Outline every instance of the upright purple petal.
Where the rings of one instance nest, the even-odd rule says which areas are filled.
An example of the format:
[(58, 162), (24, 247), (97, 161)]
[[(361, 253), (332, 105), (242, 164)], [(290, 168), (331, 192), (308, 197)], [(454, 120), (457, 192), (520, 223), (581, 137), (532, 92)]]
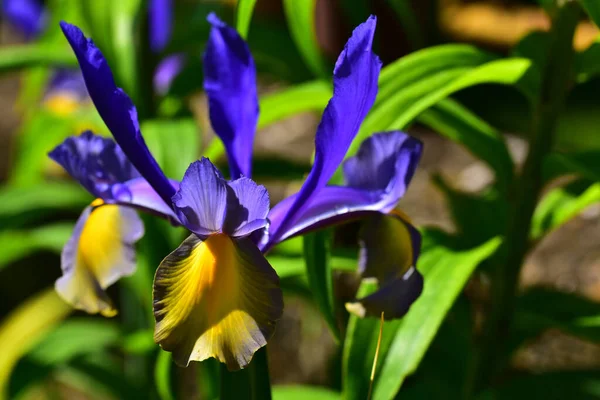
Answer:
[(31, 39), (41, 33), (45, 27), (47, 22), (47, 13), (41, 1), (39, 0), (3, 0), (2, 5), (2, 12), (11, 24), (24, 33), (27, 38)]
[[(373, 135), (363, 142), (356, 156), (348, 159), (344, 165), (345, 176), (348, 183), (348, 187), (328, 186), (323, 188), (297, 216), (296, 221), (284, 230), (280, 231), (276, 237), (264, 238), (260, 246), (266, 251), (279, 242), (291, 237), (313, 230), (363, 217), (374, 212), (388, 213), (393, 209), (404, 194), (417, 166), (422, 150), (422, 143), (418, 140), (398, 131)], [(297, 201), (298, 194), (289, 197), (274, 207), (269, 214), (271, 229), (276, 230), (281, 226), (290, 207)]]
[(212, 26), (204, 57), (204, 88), (208, 96), (210, 117), (213, 129), (225, 145), (231, 172), (231, 178), (236, 179), (242, 175), (251, 177), (252, 146), (258, 119), (259, 110), (256, 83), (256, 71), (254, 61), (246, 43), (238, 34), (236, 30), (228, 26), (217, 18), (215, 14), (210, 14), (208, 19)]
[(79, 28), (61, 21), (61, 27), (77, 58), (90, 96), (94, 103), (98, 112), (120, 146), (136, 168), (147, 180), (167, 204), (171, 204), (170, 200), (175, 192), (167, 179), (148, 149), (141, 134), (137, 117), (137, 111), (131, 100), (124, 91), (116, 86), (112, 73), (101, 51), (96, 47), (91, 39), (87, 39)]
[(170, 40), (172, 32), (173, 8), (172, 0), (149, 0), (148, 8), (149, 18), (149, 25), (150, 47), (152, 51), (157, 53), (162, 51), (166, 47)]
[(139, 173), (124, 155), (120, 148), (113, 140), (95, 135), (91, 131), (87, 131), (78, 136), (68, 138), (49, 153), (50, 158), (60, 164), (72, 177), (78, 181), (93, 195), (107, 200), (112, 198), (112, 185), (123, 182), (139, 177)]
[(337, 61), (334, 71), (334, 93), (324, 112), (315, 137), (315, 159), (313, 167), (308, 177), (293, 203), (285, 213), (277, 227), (273, 227), (273, 234), (270, 240), (275, 240), (295, 224), (307, 208), (314, 197), (327, 183), (343, 159), (363, 120), (373, 104), (377, 93), (377, 84), (381, 63), (371, 48), (377, 19), (372, 15), (367, 21), (356, 28)]
[(180, 220), (185, 227), (200, 236), (207, 236), (211, 234), (221, 232), (224, 224), (227, 205), (228, 190), (226, 182), (216, 168), (208, 159), (204, 158), (191, 164), (185, 173), (180, 185), (180, 189), (173, 197), (173, 205)]
[(257, 184), (249, 178), (243, 177), (236, 180), (229, 182), (228, 186), (232, 189), (228, 198), (228, 205), (226, 218), (225, 231), (234, 237), (241, 237), (246, 236), (255, 231), (268, 225), (267, 217), (269, 210), (269, 198), (268, 193), (265, 187)]

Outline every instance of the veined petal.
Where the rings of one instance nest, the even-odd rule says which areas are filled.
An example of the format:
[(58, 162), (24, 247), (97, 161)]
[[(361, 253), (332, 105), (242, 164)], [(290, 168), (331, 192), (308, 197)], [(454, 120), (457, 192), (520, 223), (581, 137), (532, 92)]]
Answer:
[(139, 174), (123, 153), (120, 148), (113, 140), (95, 135), (91, 131), (87, 131), (78, 136), (70, 137), (49, 153), (49, 157), (61, 165), (71, 176), (82, 184), (92, 195), (106, 199), (111, 199), (111, 186), (117, 183), (122, 183), (140, 176)]
[(86, 208), (78, 220), (73, 233), (63, 250), (61, 260), (63, 274), (56, 282), (55, 287), (60, 296), (74, 307), (93, 314), (100, 313), (105, 316), (114, 316), (116, 312), (109, 297), (104, 290), (123, 276), (131, 275), (135, 269), (135, 255), (133, 245), (143, 234), (143, 224), (134, 210), (114, 205), (104, 205), (101, 200), (97, 200), (90, 206)]
[(87, 39), (79, 28), (61, 21), (61, 27), (77, 58), (90, 96), (94, 103), (98, 112), (120, 146), (131, 162), (157, 192), (167, 205), (171, 205), (171, 198), (175, 192), (167, 179), (148, 149), (141, 134), (137, 117), (137, 111), (131, 100), (124, 91), (116, 86), (110, 67), (101, 52), (95, 45), (91, 39)]
[(199, 161), (193, 162), (186, 170), (179, 189), (172, 199), (175, 210), (182, 224), (193, 232), (201, 236), (207, 236), (213, 233), (221, 232), (224, 224), (227, 205), (227, 184), (215, 166), (206, 158), (202, 157)]
[(247, 238), (235, 239), (223, 234), (210, 235), (204, 242), (192, 233), (180, 247), (164, 259), (156, 273), (154, 284), (154, 312), (156, 320), (155, 340), (165, 350), (173, 353), (173, 358), (178, 365), (185, 366), (191, 361), (199, 361), (213, 357), (226, 364), (231, 371), (246, 367), (255, 352), (264, 345), (273, 333), (276, 321), (280, 318), (283, 306), (282, 294), (276, 273), (255, 245)]
[(215, 132), (224, 143), (229, 161), (232, 179), (237, 179), (242, 175), (251, 177), (251, 166), (253, 142), (258, 119), (259, 109), (256, 85), (256, 70), (253, 58), (246, 43), (239, 35), (236, 30), (226, 25), (215, 14), (210, 14), (208, 19), (212, 26), (203, 60), (204, 70), (204, 88), (208, 97), (210, 118), (212, 126)]
[[(152, 213), (163, 218), (169, 219), (174, 224), (180, 224), (178, 217), (171, 207), (167, 206), (164, 202), (144, 178), (138, 178), (126, 182), (121, 185), (117, 185), (113, 186), (112, 193), (115, 202), (118, 204), (131, 207)], [(175, 190), (179, 190), (180, 182), (173, 180), (169, 180), (172, 186)]]
[(246, 177), (243, 177), (227, 183), (233, 193), (228, 196), (228, 204), (224, 231), (234, 237), (240, 237), (248, 235), (256, 230), (264, 227), (268, 224), (267, 217), (270, 205), (268, 192), (264, 186), (258, 184)]
[(161, 52), (166, 47), (170, 40), (172, 29), (173, 8), (172, 0), (149, 0), (148, 8), (149, 16), (149, 25), (150, 47), (153, 52)]
[(394, 212), (389, 215), (379, 214), (366, 219), (359, 234), (359, 242), (361, 249), (359, 260), (359, 268), (363, 278), (376, 278), (379, 284), (379, 290), (368, 296), (346, 305), (347, 310), (362, 317), (367, 316), (378, 316), (383, 312), (386, 319), (400, 318), (407, 312), (410, 306), (420, 295), (423, 285), (423, 278), (416, 268), (421, 244), (421, 237), (419, 233), (401, 213)]
[(46, 26), (47, 18), (47, 13), (43, 5), (40, 0), (3, 0), (2, 5), (2, 13), (10, 22), (12, 24), (24, 33), (27, 38), (30, 39), (40, 34)]
[[(291, 237), (316, 229), (364, 217), (374, 212), (388, 213), (393, 209), (404, 194), (414, 173), (422, 152), (422, 143), (418, 140), (398, 131), (375, 134), (363, 142), (356, 156), (348, 159), (343, 166), (349, 187), (327, 186), (320, 191), (296, 217), (296, 222), (274, 237), (264, 239), (261, 248), (266, 251), (279, 242)], [(287, 198), (275, 206), (268, 214), (272, 230), (278, 229), (299, 194)]]
[(364, 118), (373, 104), (377, 93), (377, 85), (381, 62), (371, 49), (377, 19), (372, 15), (367, 21), (356, 28), (337, 61), (334, 71), (334, 89), (333, 96), (325, 109), (315, 137), (315, 159), (313, 167), (295, 200), (286, 211), (278, 225), (270, 225), (273, 232), (271, 239), (275, 241), (295, 223), (309, 205), (312, 199), (326, 184), (342, 161)]

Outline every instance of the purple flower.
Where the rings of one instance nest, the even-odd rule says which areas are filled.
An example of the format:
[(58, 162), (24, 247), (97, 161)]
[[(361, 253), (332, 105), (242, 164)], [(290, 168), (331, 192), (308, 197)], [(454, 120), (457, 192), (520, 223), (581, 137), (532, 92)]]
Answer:
[[(245, 367), (258, 349), (266, 344), (282, 311), (283, 303), (278, 277), (263, 254), (281, 241), (314, 229), (359, 218), (366, 219), (361, 235), (361, 273), (379, 280), (380, 290), (347, 306), (350, 311), (363, 315), (377, 315), (382, 311), (390, 318), (402, 316), (421, 291), (422, 279), (415, 267), (421, 238), (406, 218), (393, 210), (412, 177), (421, 152), (421, 143), (400, 132), (378, 134), (363, 143), (359, 153), (344, 164), (347, 186), (326, 186), (341, 163), (364, 118), (375, 100), (381, 63), (371, 50), (376, 20), (374, 16), (356, 28), (337, 61), (334, 71), (334, 94), (324, 112), (315, 137), (316, 149), (314, 166), (300, 191), (269, 210), (267, 190), (250, 179), (253, 141), (258, 115), (255, 66), (247, 45), (234, 29), (210, 14), (212, 28), (204, 59), (205, 89), (209, 98), (210, 118), (215, 131), (225, 145), (233, 180), (227, 181), (209, 160), (204, 158), (191, 164), (178, 187), (169, 182), (146, 147), (138, 123), (136, 110), (128, 96), (116, 84), (101, 51), (74, 26), (62, 22), (62, 28), (76, 55), (92, 100), (128, 160), (170, 208), (177, 221), (191, 232), (190, 236), (159, 265), (154, 282), (155, 339), (180, 365), (214, 356), (233, 370)], [(82, 179), (82, 184), (96, 190), (98, 182)]]
[(45, 28), (47, 20), (47, 13), (40, 0), (4, 0), (2, 6), (2, 12), (9, 22), (23, 33), (28, 40), (39, 35)]

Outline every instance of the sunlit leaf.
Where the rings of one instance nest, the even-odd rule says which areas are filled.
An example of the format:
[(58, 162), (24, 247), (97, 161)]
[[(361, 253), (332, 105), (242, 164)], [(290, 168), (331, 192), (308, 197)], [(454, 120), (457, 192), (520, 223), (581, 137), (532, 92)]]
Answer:
[(142, 130), (144, 133), (144, 138), (153, 155), (165, 173), (170, 178), (180, 180), (190, 164), (198, 159), (200, 154), (200, 134), (199, 129), (195, 122), (191, 119), (183, 119), (179, 120), (151, 120), (145, 121), (142, 125)]
[(490, 166), (496, 174), (496, 184), (502, 191), (506, 191), (513, 175), (513, 163), (504, 141), (500, 133), (463, 106), (451, 99), (446, 99), (439, 102), (436, 106), (429, 109), (419, 116), (419, 122), (423, 123), (449, 139), (464, 146), (475, 156)]
[(163, 351), (159, 351), (155, 366), (154, 374), (156, 389), (158, 393), (161, 400), (173, 400), (174, 398), (172, 392), (170, 379), (171, 373), (171, 368), (173, 364), (171, 357), (171, 353)]
[(77, 66), (75, 56), (66, 48), (51, 47), (41, 44), (29, 44), (23, 45), (4, 46), (0, 50), (0, 73), (10, 71), (16, 69), (37, 66), (66, 67), (72, 67)]
[(341, 399), (341, 393), (325, 388), (314, 386), (277, 385), (273, 387), (273, 400), (303, 400), (307, 399), (314, 400), (337, 400)]
[(247, 37), (249, 28), (253, 13), (256, 2), (256, 0), (238, 0), (236, 8), (236, 27), (241, 37), (245, 39)]
[(57, 324), (71, 313), (72, 308), (60, 299), (52, 287), (33, 296), (10, 313), (0, 324), (0, 360), (0, 397), (6, 398), (8, 380), (17, 361), (42, 339)]
[(531, 238), (538, 239), (544, 235), (557, 228), (569, 220), (577, 215), (590, 205), (600, 202), (600, 183), (592, 184), (584, 180), (579, 180), (562, 187), (555, 188), (545, 195), (537, 205), (532, 219), (531, 230)]
[(320, 51), (316, 33), (315, 16), (316, 0), (306, 0), (302, 1), (292, 0), (283, 0), (285, 14), (292, 37), (305, 61), (307, 65), (312, 71), (315, 76), (328, 78), (330, 74), (329, 70), (326, 66)]
[[(386, 322), (380, 355), (380, 361), (373, 391), (373, 399), (393, 399), (406, 377), (415, 371), (449, 310), (474, 270), (481, 262), (492, 254), (500, 244), (500, 238), (494, 238), (475, 248), (467, 249), (457, 248), (455, 239), (441, 232), (429, 230), (424, 232), (422, 251), (417, 267), (424, 276), (425, 282), (424, 290), (421, 296), (412, 306), (407, 315), (402, 320)], [(344, 379), (343, 384), (345, 399), (365, 399), (368, 390), (370, 370), (374, 354), (374, 342), (379, 323), (377, 319), (360, 319), (351, 315), (347, 332), (344, 353)], [(365, 287), (363, 291), (368, 292), (374, 289)]]
[(73, 227), (73, 223), (59, 223), (40, 227), (29, 230), (12, 230), (0, 231), (0, 246), (3, 250), (0, 253), (0, 270), (8, 265), (12, 262), (40, 250), (45, 250), (60, 253), (64, 245), (72, 233)]
[(310, 287), (317, 305), (325, 319), (336, 339), (340, 340), (340, 332), (336, 321), (335, 314), (333, 293), (332, 272), (330, 259), (331, 243), (333, 238), (331, 230), (323, 230), (304, 235), (304, 255), (306, 266), (306, 270)]

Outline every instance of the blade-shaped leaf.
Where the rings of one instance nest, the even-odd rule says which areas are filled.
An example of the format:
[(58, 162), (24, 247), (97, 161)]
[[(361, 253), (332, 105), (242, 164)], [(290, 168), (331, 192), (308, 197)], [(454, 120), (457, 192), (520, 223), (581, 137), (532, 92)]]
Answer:
[[(439, 231), (428, 230), (424, 232), (423, 238), (422, 253), (417, 267), (424, 276), (425, 283), (422, 295), (412, 306), (407, 315), (399, 321), (387, 322), (384, 326), (384, 334), (380, 351), (380, 364), (374, 386), (373, 399), (393, 399), (406, 377), (415, 371), (448, 311), (477, 265), (492, 254), (500, 244), (500, 238), (492, 239), (478, 247), (466, 250), (457, 247), (455, 239)], [(370, 370), (374, 353), (375, 334), (378, 330), (379, 321), (375, 319), (358, 319), (352, 315), (348, 328), (344, 353), (344, 395), (349, 399), (365, 399), (368, 390)], [(370, 288), (363, 288), (367, 293)]]
[(337, 400), (341, 399), (341, 394), (326, 388), (311, 386), (280, 385), (280, 386), (273, 386), (273, 400), (303, 400), (307, 399), (316, 400)]
[(72, 67), (77, 66), (75, 56), (66, 48), (49, 47), (41, 44), (29, 44), (27, 45), (11, 46), (3, 47), (0, 51), (0, 72), (8, 72), (15, 69), (37, 66), (66, 67)]
[(283, 2), (286, 19), (293, 38), (305, 62), (315, 75), (315, 76), (327, 78), (330, 76), (330, 70), (326, 66), (320, 51), (316, 33), (315, 16), (316, 0), (305, 0), (301, 1), (293, 0), (284, 0)]
[(238, 32), (243, 39), (247, 38), (248, 32), (254, 9), (257, 0), (238, 0), (236, 8), (236, 28)]
[(332, 273), (330, 259), (332, 236), (331, 230), (322, 230), (304, 235), (304, 255), (309, 284), (317, 305), (325, 319), (336, 339), (340, 341), (340, 334), (335, 317), (332, 277)]
[(580, 2), (592, 21), (598, 26), (600, 26), (600, 3), (596, 0), (581, 0)]

